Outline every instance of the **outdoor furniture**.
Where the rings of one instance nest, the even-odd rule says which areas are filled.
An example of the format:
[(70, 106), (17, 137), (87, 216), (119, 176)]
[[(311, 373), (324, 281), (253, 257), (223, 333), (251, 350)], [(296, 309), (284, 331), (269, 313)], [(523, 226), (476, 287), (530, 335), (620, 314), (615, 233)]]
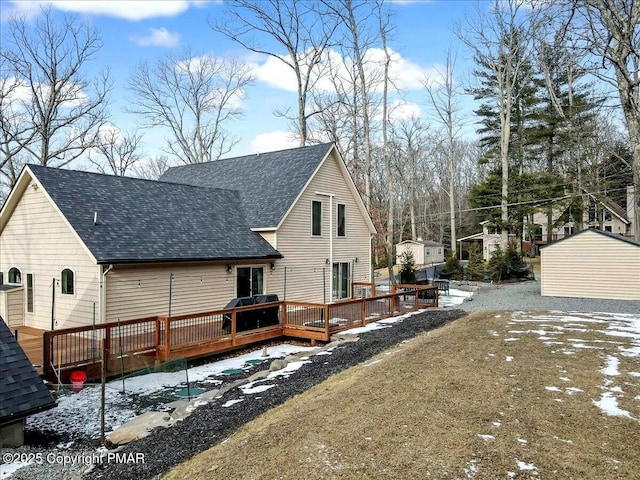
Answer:
[(441, 280), (435, 280), (433, 281), (433, 285), (438, 287), (439, 292), (442, 292), (442, 294), (449, 295), (449, 292), (450, 284), (449, 280), (445, 280), (439, 279)]

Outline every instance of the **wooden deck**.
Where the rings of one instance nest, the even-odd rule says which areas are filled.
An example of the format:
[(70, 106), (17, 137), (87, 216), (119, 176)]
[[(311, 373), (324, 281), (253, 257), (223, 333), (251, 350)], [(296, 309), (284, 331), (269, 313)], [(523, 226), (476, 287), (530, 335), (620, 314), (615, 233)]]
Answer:
[(286, 301), (172, 317), (153, 317), (52, 331), (46, 331), (25, 327), (18, 327), (18, 341), (40, 373), (50, 380), (66, 383), (71, 370), (82, 368), (90, 378), (100, 377), (103, 357), (107, 375), (112, 376), (152, 366), (157, 363), (178, 358), (192, 358), (220, 353), (280, 337), (290, 337), (314, 341), (328, 341), (335, 333), (386, 318), (428, 307), (438, 307), (438, 288), (433, 286), (399, 285), (394, 287), (391, 294), (365, 298), (360, 298), (328, 304), (318, 304)]
[(24, 326), (18, 326), (16, 327), (10, 327), (11, 331), (17, 336), (18, 342), (31, 362), (39, 374), (43, 373), (42, 365), (43, 361), (43, 338), (45, 330)]

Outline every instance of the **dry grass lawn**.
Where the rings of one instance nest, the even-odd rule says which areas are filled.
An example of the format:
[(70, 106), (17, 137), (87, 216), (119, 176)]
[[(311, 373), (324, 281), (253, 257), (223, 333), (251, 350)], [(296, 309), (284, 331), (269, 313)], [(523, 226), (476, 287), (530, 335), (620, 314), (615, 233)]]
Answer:
[[(437, 479), (458, 478), (625, 479), (640, 478), (640, 320), (636, 318), (635, 335), (623, 326), (635, 321), (628, 316), (622, 322), (608, 317), (579, 316), (568, 319), (557, 313), (487, 312), (471, 315), (401, 345), (332, 378), (249, 423), (225, 441), (171, 471), (164, 479), (313, 479), (342, 478)], [(609, 415), (594, 402), (617, 403), (619, 416)]]

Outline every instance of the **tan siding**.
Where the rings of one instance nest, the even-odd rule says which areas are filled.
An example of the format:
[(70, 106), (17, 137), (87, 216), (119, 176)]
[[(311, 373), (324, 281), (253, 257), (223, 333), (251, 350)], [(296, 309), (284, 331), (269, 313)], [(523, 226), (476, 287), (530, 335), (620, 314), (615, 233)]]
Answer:
[[(228, 273), (225, 264), (187, 264), (181, 265), (117, 266), (108, 273), (106, 282), (107, 286), (107, 322), (160, 315), (164, 316), (169, 314), (169, 292), (171, 283), (171, 315), (180, 315), (222, 309), (236, 294), (236, 269), (237, 265), (233, 265), (232, 271)], [(265, 290), (270, 292), (272, 277), (269, 264), (253, 264), (249, 265), (264, 267), (265, 277)], [(173, 280), (169, 281), (172, 273)]]
[(0, 315), (8, 325), (13, 326), (23, 325), (24, 321), (24, 310), (25, 306), (23, 288), (18, 288), (5, 291), (0, 291)]
[[(53, 295), (52, 282), (56, 279), (55, 296), (55, 328), (68, 328), (92, 322), (94, 302), (99, 311), (98, 275), (99, 270), (83, 246), (61, 216), (45, 196), (41, 189), (35, 190), (29, 186), (24, 192), (0, 236), (0, 267), (6, 279), (9, 268), (15, 266), (21, 270), (23, 285), (26, 285), (26, 273), (34, 273), (34, 313), (25, 313), (25, 325), (46, 329), (51, 328), (52, 299)], [(75, 295), (62, 295), (59, 283), (61, 272), (63, 268), (71, 268), (75, 273)]]
[(258, 232), (263, 238), (269, 242), (272, 247), (277, 249), (277, 239), (276, 232), (274, 231), (261, 231), (259, 232)]
[[(319, 302), (330, 299), (329, 289), (331, 270), (331, 265), (325, 263), (329, 256), (329, 197), (319, 196), (316, 192), (331, 193), (335, 195), (333, 202), (333, 262), (351, 262), (353, 267), (353, 280), (358, 281), (370, 281), (370, 241), (369, 230), (353, 195), (345, 180), (337, 163), (338, 159), (332, 155), (324, 163), (296, 203), (277, 233), (277, 249), (285, 258), (276, 261), (276, 269), (268, 274), (271, 278), (269, 293), (277, 293), (281, 299), (285, 297), (285, 266), (286, 268), (286, 299), (293, 300)], [(323, 202), (322, 237), (311, 236), (311, 202), (314, 200)], [(346, 205), (346, 237), (336, 237), (337, 207), (338, 202)]]
[(546, 296), (640, 300), (640, 247), (636, 246), (595, 233), (586, 232), (543, 249), (541, 253), (541, 295)]

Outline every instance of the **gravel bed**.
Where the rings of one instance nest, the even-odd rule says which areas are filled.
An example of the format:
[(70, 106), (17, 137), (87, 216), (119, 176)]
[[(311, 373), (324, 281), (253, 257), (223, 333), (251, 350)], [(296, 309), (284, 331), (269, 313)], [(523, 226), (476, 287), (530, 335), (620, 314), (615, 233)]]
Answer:
[[(515, 283), (493, 284), (473, 282), (469, 284), (472, 290), (478, 289), (470, 299), (457, 307), (469, 312), (492, 310), (529, 310), (540, 311), (549, 310), (587, 312), (602, 312), (636, 314), (640, 314), (640, 301), (624, 300), (594, 299), (558, 297), (541, 297), (540, 292), (540, 280)], [(453, 281), (451, 285), (454, 288), (464, 288), (466, 283)]]
[(228, 407), (222, 408), (227, 402), (245, 397), (239, 388), (234, 388), (218, 399), (195, 410), (191, 416), (167, 429), (156, 429), (147, 437), (124, 446), (118, 453), (144, 454), (144, 463), (126, 463), (100, 464), (81, 478), (86, 480), (109, 479), (134, 479), (139, 480), (156, 479), (176, 465), (222, 441), (244, 424), (270, 409), (303, 392), (333, 375), (365, 361), (375, 355), (403, 341), (445, 324), (462, 316), (464, 312), (457, 309), (442, 310), (429, 310), (397, 323), (390, 327), (363, 333), (357, 342), (347, 343), (335, 348), (330, 355), (314, 355), (291, 376), (277, 381), (276, 386)]

